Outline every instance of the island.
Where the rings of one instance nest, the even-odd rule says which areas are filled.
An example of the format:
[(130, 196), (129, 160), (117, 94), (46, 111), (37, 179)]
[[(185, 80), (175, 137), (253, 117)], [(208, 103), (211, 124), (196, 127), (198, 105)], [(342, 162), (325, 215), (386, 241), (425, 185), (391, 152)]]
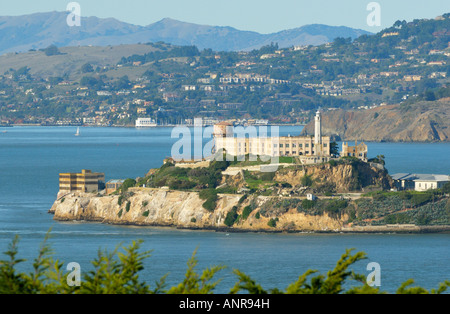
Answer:
[[(233, 232), (335, 232), (339, 233), (376, 232), (450, 232), (450, 176), (390, 175), (385, 167), (383, 156), (367, 159), (367, 145), (360, 143), (353, 146), (345, 144), (338, 157), (329, 137), (321, 136), (320, 113), (317, 113), (315, 137), (285, 137), (267, 139), (263, 144), (283, 145), (283, 152), (274, 149), (271, 153), (280, 155), (276, 166), (272, 162), (245, 150), (242, 158), (234, 157), (230, 160), (225, 151), (246, 147), (250, 150), (251, 139), (242, 139), (243, 145), (235, 138), (216, 146), (221, 148), (210, 158), (188, 161), (167, 158), (160, 168), (150, 170), (145, 176), (134, 179), (104, 181), (104, 174), (84, 171), (80, 174), (60, 174), (60, 192), (50, 211), (58, 221), (92, 221), (110, 224), (144, 226), (161, 226), (188, 229)], [(232, 125), (222, 123), (213, 131), (218, 144), (226, 132), (232, 131)], [(306, 146), (309, 140), (313, 143), (314, 150), (304, 147), (300, 150), (300, 145)], [(267, 167), (274, 167), (273, 171), (267, 171)], [(303, 154), (306, 149), (310, 149), (307, 155)], [(290, 148), (289, 152), (285, 150), (287, 144)]]

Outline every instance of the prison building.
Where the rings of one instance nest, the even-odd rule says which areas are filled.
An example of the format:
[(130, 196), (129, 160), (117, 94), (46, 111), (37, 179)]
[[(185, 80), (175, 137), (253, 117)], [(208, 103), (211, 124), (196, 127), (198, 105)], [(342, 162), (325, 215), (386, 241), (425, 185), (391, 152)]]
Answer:
[(330, 136), (322, 136), (321, 125), (321, 118), (319, 110), (315, 118), (315, 132), (314, 136), (301, 136), (263, 137), (256, 134), (245, 134), (249, 136), (234, 136), (234, 132), (239, 133), (233, 127), (232, 123), (223, 122), (219, 123), (214, 126), (214, 153), (222, 151), (234, 156), (251, 155), (270, 156), (275, 157), (279, 156), (294, 157), (324, 157), (328, 158), (331, 156), (330, 149)]

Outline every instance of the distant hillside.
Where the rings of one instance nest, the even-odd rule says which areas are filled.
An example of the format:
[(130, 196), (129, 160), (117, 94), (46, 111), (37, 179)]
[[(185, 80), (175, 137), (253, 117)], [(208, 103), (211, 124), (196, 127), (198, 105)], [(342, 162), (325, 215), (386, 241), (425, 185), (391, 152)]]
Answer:
[(74, 46), (101, 46), (155, 42), (161, 41), (176, 45), (195, 45), (201, 49), (210, 48), (216, 51), (244, 51), (259, 48), (272, 42), (277, 42), (281, 48), (297, 45), (318, 45), (333, 41), (336, 37), (355, 38), (370, 32), (344, 27), (337, 27), (322, 25), (309, 25), (272, 34), (261, 34), (254, 32), (237, 30), (231, 27), (224, 27), (200, 25), (178, 21), (167, 18), (144, 27), (125, 23), (112, 18), (104, 19), (93, 17), (82, 17), (81, 27), (69, 27), (66, 22), (68, 12), (49, 12), (18, 16), (8, 16), (0, 17), (0, 55), (9, 52), (23, 52), (32, 49), (40, 49), (45, 48), (53, 44), (59, 47)]
[[(144, 54), (157, 50), (151, 45), (137, 45), (122, 45), (106, 47), (97, 46), (69, 47), (59, 48), (60, 54), (47, 57), (43, 51), (33, 51), (17, 54), (9, 53), (0, 56), (0, 73), (4, 73), (10, 69), (19, 69), (23, 67), (30, 67), (30, 74), (44, 78), (57, 76), (58, 77), (65, 77), (71, 79), (80, 79), (82, 65), (88, 63), (101, 68), (115, 65), (123, 56), (127, 57), (136, 54)], [(141, 74), (144, 70), (128, 68), (122, 72), (117, 70), (108, 74), (112, 76), (123, 75), (128, 75), (134, 78), (134, 69)]]
[[(258, 49), (242, 52), (200, 49), (194, 45), (176, 45), (160, 42), (163, 37), (177, 39), (200, 33), (209, 38), (201, 26), (166, 19), (149, 27), (129, 26), (129, 30), (107, 31), (108, 27), (122, 24), (114, 19), (100, 20), (96, 18), (83, 20), (82, 28), (69, 30), (65, 27), (64, 14), (48, 16), (48, 22), (41, 25), (24, 24), (22, 28), (29, 31), (8, 34), (14, 46), (20, 38), (29, 36), (44, 47), (20, 53), (7, 53), (0, 55), (0, 122), (14, 124), (79, 125), (82, 117), (88, 117), (87, 124), (131, 126), (139, 115), (151, 116), (167, 123), (179, 123), (195, 116), (213, 118), (219, 121), (231, 119), (264, 119), (273, 124), (309, 122), (318, 108), (355, 110), (328, 112), (324, 118), (326, 131), (348, 140), (401, 141), (449, 141), (448, 124), (450, 89), (450, 46), (450, 14), (444, 14), (431, 20), (416, 20), (412, 22), (396, 22), (394, 26), (374, 35), (363, 35), (354, 40), (338, 37), (328, 44), (304, 47), (300, 49), (280, 48), (287, 43), (276, 39), (300, 41), (296, 30), (282, 32), (260, 39), (271, 42)], [(127, 39), (144, 30), (160, 37), (137, 44), (105, 45), (108, 38)], [(310, 36), (318, 36), (325, 26), (304, 26)], [(329, 36), (337, 36), (337, 28), (329, 28)], [(56, 42), (55, 38), (70, 39), (72, 42)], [(380, 105), (387, 104), (372, 110), (356, 110)], [(77, 47), (77, 39), (85, 36), (85, 41)], [(220, 28), (224, 33), (237, 31), (230, 28)], [(6, 47), (9, 41), (0, 35), (0, 39)], [(215, 42), (226, 45), (217, 34)], [(64, 24), (58, 29), (53, 26), (57, 21)], [(95, 34), (85, 24), (92, 22)], [(5, 30), (5, 24), (0, 24), (0, 32)], [(96, 40), (98, 45), (85, 45)], [(247, 46), (256, 44), (247, 39)]]
[[(322, 117), (322, 128), (325, 135), (333, 136), (338, 139), (349, 141), (361, 140), (365, 141), (412, 142), (450, 141), (450, 97), (432, 102), (419, 102), (415, 104), (383, 106), (368, 110), (347, 111), (343, 110), (338, 110), (325, 112)], [(304, 127), (303, 134), (314, 134), (314, 124), (313, 122)]]

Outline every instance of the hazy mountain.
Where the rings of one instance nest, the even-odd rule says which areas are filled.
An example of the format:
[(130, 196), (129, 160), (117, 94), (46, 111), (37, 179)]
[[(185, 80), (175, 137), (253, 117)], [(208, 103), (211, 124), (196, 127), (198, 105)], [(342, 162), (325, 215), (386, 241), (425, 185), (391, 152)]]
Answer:
[(199, 49), (210, 48), (217, 51), (228, 51), (251, 50), (272, 43), (278, 43), (281, 49), (295, 45), (317, 45), (332, 41), (335, 37), (355, 38), (368, 32), (345, 27), (337, 27), (315, 24), (271, 34), (262, 34), (255, 32), (238, 30), (234, 28), (192, 24), (167, 18), (144, 27), (125, 23), (112, 18), (103, 19), (95, 17), (82, 17), (80, 27), (69, 27), (66, 22), (68, 12), (50, 12), (19, 16), (8, 16), (0, 17), (0, 54), (8, 52), (21, 52), (36, 49), (45, 48), (52, 44), (59, 46), (84, 46), (88, 45), (101, 46), (155, 42), (162, 41), (176, 45), (196, 45)]

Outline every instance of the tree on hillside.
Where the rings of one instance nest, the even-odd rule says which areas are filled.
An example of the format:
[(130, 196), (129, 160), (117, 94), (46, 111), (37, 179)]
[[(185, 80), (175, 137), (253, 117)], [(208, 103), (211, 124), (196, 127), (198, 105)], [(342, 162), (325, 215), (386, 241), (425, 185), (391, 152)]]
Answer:
[(401, 28), (407, 24), (406, 20), (400, 21), (401, 20), (397, 20), (394, 24), (393, 26), (396, 28)]
[(116, 83), (115, 81), (115, 87), (118, 89), (127, 89), (129, 88), (131, 83), (127, 75), (120, 77)]
[(338, 157), (340, 155), (339, 150), (339, 145), (335, 142), (331, 142), (330, 145), (330, 152), (331, 156), (335, 156)]
[[(448, 183), (446, 183), (442, 189), (443, 192), (446, 193), (450, 193), (450, 182)], [(449, 203), (450, 205), (450, 202), (448, 202)]]
[(21, 77), (25, 77), (26, 79), (30, 79), (31, 77), (29, 73), (30, 70), (31, 69), (26, 66), (24, 66), (19, 69), (15, 71), (14, 71), (13, 75), (13, 79), (16, 80), (17, 80)]
[(60, 55), (61, 53), (57, 47), (58, 46), (52, 45), (51, 45), (43, 50), (46, 55), (47, 56)]
[(80, 81), (80, 85), (90, 88), (100, 88), (103, 84), (104, 83), (100, 80), (95, 78), (96, 77), (84, 76)]
[(377, 155), (376, 159), (377, 159), (380, 164), (385, 165), (385, 155)]
[(274, 53), (277, 49), (278, 51), (279, 47), (278, 43), (273, 43), (273, 42), (269, 45), (262, 46), (259, 50), (253, 50), (252, 53), (256, 55), (269, 54)]
[(84, 64), (81, 68), (81, 72), (83, 73), (87, 73), (94, 72), (94, 68), (93, 67), (90, 63), (88, 63)]
[(425, 93), (424, 97), (426, 101), (434, 101), (436, 100), (436, 96), (434, 92), (430, 90), (427, 90)]
[(336, 38), (335, 38), (333, 42), (333, 46), (336, 48), (343, 46), (347, 46), (347, 45), (351, 44), (352, 40), (350, 36), (349, 38), (338, 37)]

